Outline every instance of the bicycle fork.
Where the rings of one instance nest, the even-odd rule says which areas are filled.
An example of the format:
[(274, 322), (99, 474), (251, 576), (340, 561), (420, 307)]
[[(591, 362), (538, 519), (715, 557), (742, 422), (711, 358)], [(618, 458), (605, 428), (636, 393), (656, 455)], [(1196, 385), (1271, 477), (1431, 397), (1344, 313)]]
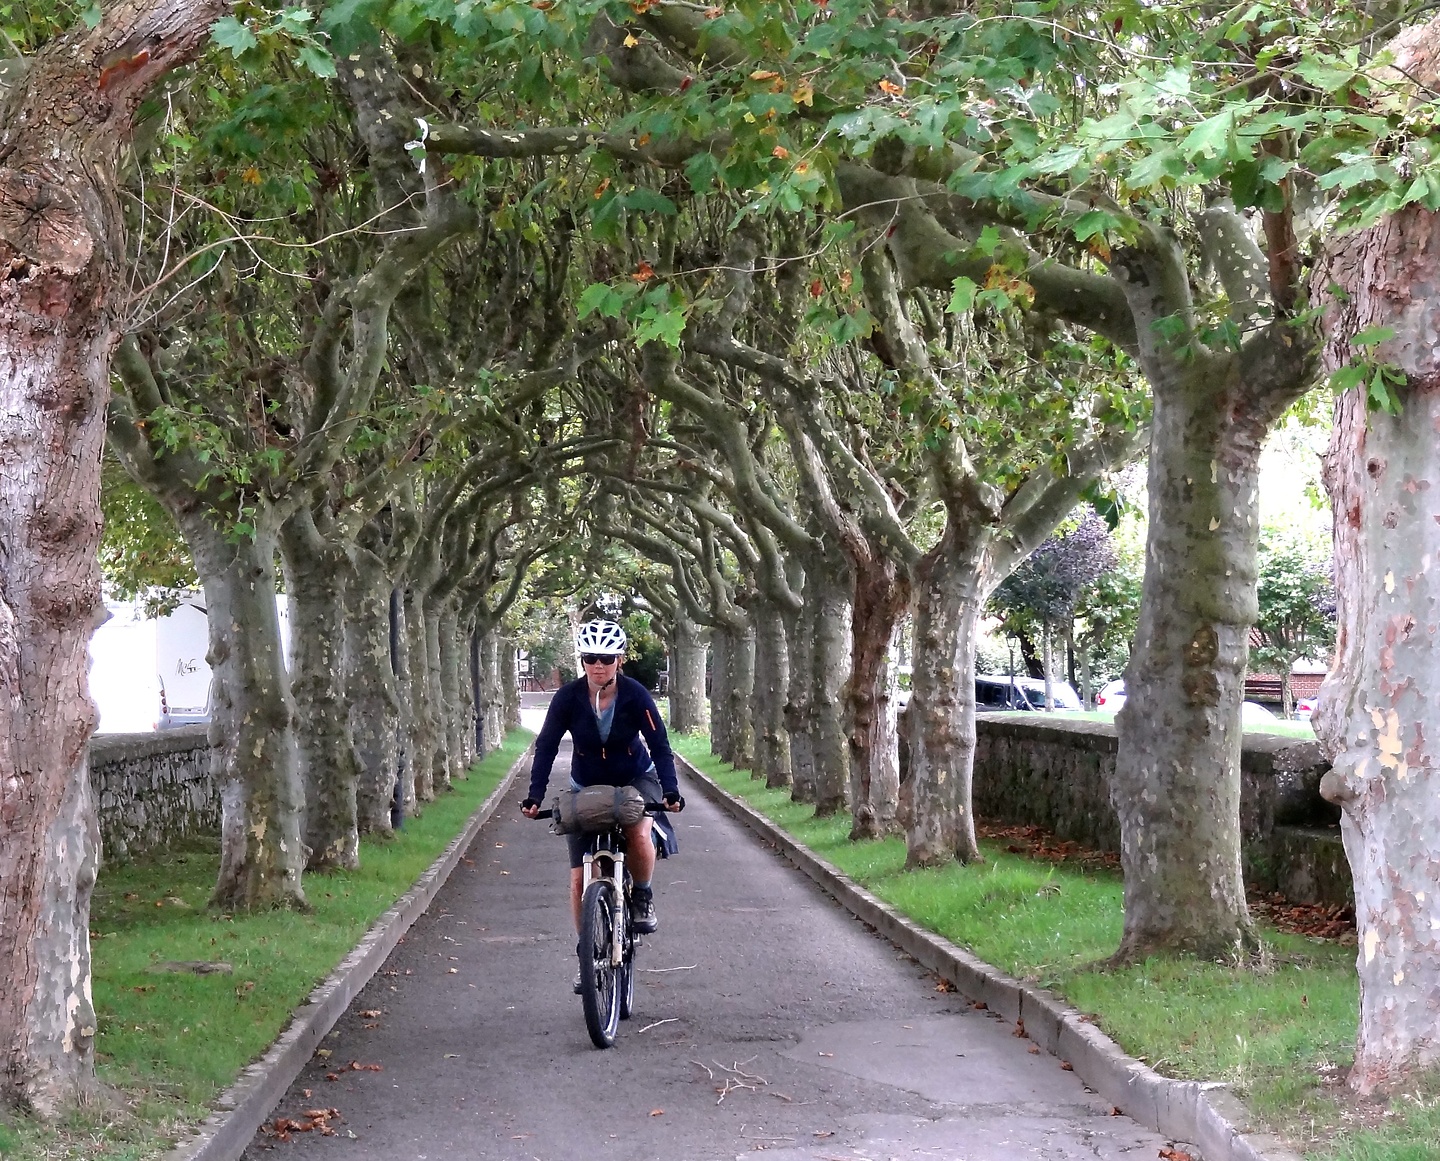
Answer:
[[(624, 934), (627, 929), (626, 914), (627, 901), (624, 893), (625, 871), (625, 856), (622, 852), (602, 851), (586, 853), (582, 859), (582, 895), (595, 880), (606, 877), (613, 883), (611, 920), (614, 937), (611, 941), (610, 958), (612, 966), (618, 968), (624, 960)], [(606, 875), (603, 867), (596, 869), (596, 858), (608, 860), (610, 873)]]

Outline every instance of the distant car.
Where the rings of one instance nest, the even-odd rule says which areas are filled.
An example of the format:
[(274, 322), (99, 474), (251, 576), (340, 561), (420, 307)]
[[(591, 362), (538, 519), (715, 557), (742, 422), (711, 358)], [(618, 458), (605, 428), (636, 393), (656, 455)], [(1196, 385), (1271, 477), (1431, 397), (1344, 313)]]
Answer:
[(1298, 720), (1304, 722), (1310, 722), (1318, 702), (1318, 698), (1307, 698), (1296, 701), (1294, 717)]
[[(1096, 707), (1107, 712), (1118, 712), (1127, 701), (1124, 679), (1107, 683), (1096, 696)], [(1246, 700), (1242, 705), (1242, 725), (1276, 720), (1276, 715), (1258, 703)]]
[(1095, 698), (1096, 708), (1108, 712), (1118, 712), (1123, 706), (1126, 700), (1125, 683), (1123, 679), (1117, 679), (1109, 682), (1102, 686)]
[(1242, 705), (1242, 724), (1250, 724), (1277, 720), (1277, 715), (1258, 703), (1246, 700)]
[(164, 730), (199, 724), (208, 724), (211, 716), (211, 690), (207, 687), (205, 704), (200, 706), (171, 706), (168, 701), (163, 679), (160, 683), (160, 715), (155, 727), (159, 730)]
[[(1045, 681), (1038, 679), (1000, 675), (977, 675), (975, 685), (976, 710), (980, 712), (990, 712), (1000, 710), (1043, 710), (1045, 706)], [(1061, 710), (1081, 710), (1083, 705), (1078, 695), (1066, 681), (1052, 682), (1051, 694), (1055, 708)]]

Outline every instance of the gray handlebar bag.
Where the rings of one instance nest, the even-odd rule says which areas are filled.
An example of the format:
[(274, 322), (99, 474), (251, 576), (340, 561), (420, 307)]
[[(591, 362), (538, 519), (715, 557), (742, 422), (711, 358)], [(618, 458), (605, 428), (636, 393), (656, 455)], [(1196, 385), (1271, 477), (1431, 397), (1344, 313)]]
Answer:
[(638, 823), (645, 813), (645, 801), (640, 791), (632, 786), (593, 785), (581, 789), (560, 791), (552, 801), (552, 830), (557, 834), (608, 832), (614, 826), (628, 827)]

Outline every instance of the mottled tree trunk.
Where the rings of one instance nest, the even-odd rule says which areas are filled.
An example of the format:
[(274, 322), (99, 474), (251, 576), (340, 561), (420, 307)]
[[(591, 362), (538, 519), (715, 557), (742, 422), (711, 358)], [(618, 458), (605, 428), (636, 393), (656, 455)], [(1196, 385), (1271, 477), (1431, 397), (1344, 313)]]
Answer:
[(712, 632), (709, 701), (711, 752), (727, 761), (731, 760), (734, 721), (730, 711), (730, 659), (734, 638), (729, 628), (717, 625)]
[(88, 694), (88, 642), (103, 616), (97, 553), (100, 535), (100, 464), (109, 391), (108, 366), (117, 338), (115, 304), (124, 247), (116, 168), (136, 110), (156, 81), (193, 55), (224, 5), (197, 0), (122, 1), (109, 6), (95, 28), (76, 26), (16, 69), (0, 110), (4, 146), (0, 161), (0, 472), (5, 488), (0, 511), (0, 981), (0, 1103), (52, 1117), (87, 1091), (93, 1081), (95, 1018), (90, 992), (89, 906), (98, 859), (98, 830), (89, 785), (86, 746), (98, 719)]
[(754, 777), (763, 778), (768, 789), (788, 786), (791, 780), (789, 739), (785, 728), (784, 713), (790, 678), (790, 665), (786, 645), (785, 625), (774, 602), (761, 599), (752, 605), (755, 627), (755, 668), (752, 699), (752, 714), (756, 738), (756, 759)]
[(1340, 398), (1324, 475), (1334, 515), (1339, 632), (1335, 662), (1326, 680), (1313, 722), (1333, 761), (1320, 790), (1342, 808), (1341, 835), (1354, 878), (1360, 990), (1359, 1028), (1350, 1085), (1360, 1093), (1393, 1089), (1440, 1065), (1440, 757), (1431, 751), (1440, 735), (1440, 661), (1435, 611), (1440, 595), (1440, 355), (1434, 339), (1440, 323), (1440, 216), (1413, 206), (1371, 228), (1333, 242), (1316, 283), (1346, 291), (1344, 302), (1329, 298), (1324, 319), (1326, 369), (1335, 370), (1355, 357), (1349, 342), (1360, 329), (1389, 326), (1395, 334), (1373, 353), (1407, 373), (1398, 416), (1367, 410), (1363, 385)]
[(432, 696), (424, 601), (420, 592), (412, 586), (405, 590), (404, 608), (407, 664), (410, 696), (410, 744), (409, 749), (418, 814), (419, 804), (435, 800), (433, 777), (438, 728), (434, 701)]
[(291, 648), (291, 691), (296, 713), (296, 742), (305, 801), (305, 840), (309, 850), (308, 870), (355, 869), (360, 864), (356, 796), (361, 766), (351, 741), (345, 692), (343, 650), (345, 637), (345, 581), (352, 570), (344, 551), (320, 537), (309, 507), (301, 507), (282, 526), (280, 541), (290, 614)]
[(959, 534), (952, 518), (939, 541), (921, 560), (915, 571), (914, 630), (911, 696), (905, 717), (908, 748), (908, 772), (903, 813), (907, 834), (907, 867), (943, 866), (956, 859), (966, 863), (979, 859), (971, 802), (975, 740), (974, 672), (978, 632), (986, 595), (980, 587), (986, 535), (979, 530), (967, 538)]
[(706, 649), (702, 628), (681, 609), (677, 609), (670, 641), (668, 699), (671, 731), (681, 734), (704, 730), (706, 723), (705, 681)]
[(1257, 946), (1242, 887), (1239, 825), (1241, 706), (1250, 627), (1256, 617), (1258, 459), (1268, 424), (1246, 415), (1236, 401), (1243, 392), (1237, 359), (1216, 359), (1183, 372), (1189, 380), (1156, 385), (1149, 465), (1147, 567), (1135, 646), (1126, 674), (1128, 698), (1118, 716), (1119, 748), (1110, 797), (1120, 818), (1125, 889), (1125, 929), (1118, 957), (1129, 960), (1159, 949), (1194, 953), (1208, 958), (1249, 955)]
[(731, 634), (730, 645), (727, 655), (729, 708), (731, 723), (731, 754), (728, 760), (738, 769), (753, 770), (756, 762), (756, 740), (753, 710), (753, 693), (755, 681), (755, 638), (753, 629), (748, 628)]
[(407, 625), (407, 608), (404, 589), (392, 589), (390, 605), (390, 637), (392, 666), (398, 703), (398, 719), (396, 724), (398, 797), (398, 805), (403, 818), (417, 814), (415, 744), (414, 694), (410, 662), (410, 636)]
[(814, 591), (818, 580), (813, 574), (807, 574), (802, 592), (802, 605), (798, 612), (786, 620), (787, 648), (790, 663), (788, 691), (784, 711), (784, 724), (789, 737), (792, 776), (791, 781), (792, 801), (813, 804), (815, 797), (815, 716), (813, 702), (815, 679), (815, 617), (820, 606)]
[(846, 699), (850, 715), (850, 807), (853, 812), (852, 839), (879, 837), (895, 829), (899, 787), (898, 752), (890, 655), (897, 627), (908, 603), (910, 584), (890, 560), (882, 558), (855, 564), (851, 633), (852, 657)]
[(361, 833), (388, 838), (392, 833), (391, 810), (398, 770), (399, 699), (392, 664), (390, 644), (390, 609), (391, 583), (379, 556), (359, 545), (350, 551), (351, 569), (345, 589), (346, 605), (344, 653), (345, 685), (349, 728), (359, 766), (356, 794), (357, 825)]
[(294, 733), (295, 712), (284, 661), (276, 599), (275, 561), (278, 535), (274, 520), (261, 507), (254, 516), (254, 538), (235, 538), (213, 527), (203, 509), (184, 513), (178, 520), (199, 575), (206, 600), (209, 646), (207, 658), (212, 670), (210, 739), (213, 777), (222, 797), (221, 865), (211, 904), (226, 911), (276, 906), (305, 906), (300, 877), (309, 853), (302, 839), (304, 800)]
[(451, 778), (463, 777), (474, 749), (473, 715), (474, 711), (469, 673), (468, 651), (461, 640), (458, 617), (452, 602), (446, 601), (440, 606), (437, 624), (440, 659), (440, 672), (446, 710), (444, 718), (448, 759), (448, 773)]
[(487, 751), (499, 748), (504, 736), (503, 706), (504, 702), (500, 671), (500, 654), (502, 650), (502, 640), (497, 626), (483, 634), (481, 640), (481, 684), (480, 693)]
[(426, 681), (432, 719), (432, 738), (430, 783), (433, 794), (437, 795), (450, 789), (453, 761), (450, 753), (454, 690), (447, 688), (445, 660), (441, 642), (441, 623), (442, 603), (428, 597), (422, 604), (422, 625), (425, 643)]
[(815, 772), (814, 802), (817, 816), (829, 816), (844, 810), (849, 777), (851, 731), (844, 692), (848, 684), (851, 658), (851, 599), (853, 587), (847, 566), (834, 558), (820, 575), (815, 598), (814, 649), (811, 701), (814, 718)]
[(518, 672), (516, 662), (516, 647), (513, 639), (507, 636), (502, 638), (499, 656), (503, 701), (503, 725), (506, 733), (520, 727), (520, 705)]

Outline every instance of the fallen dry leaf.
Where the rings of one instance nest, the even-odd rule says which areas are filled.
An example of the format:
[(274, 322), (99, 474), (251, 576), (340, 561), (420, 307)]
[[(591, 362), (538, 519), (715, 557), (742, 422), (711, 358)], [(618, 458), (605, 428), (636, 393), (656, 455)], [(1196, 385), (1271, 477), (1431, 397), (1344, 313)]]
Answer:
[(1073, 1065), (1068, 1061), (1061, 1061), (1060, 1066), (1062, 1070), (1069, 1071), (1073, 1071)]
[(330, 1124), (331, 1120), (340, 1119), (339, 1110), (334, 1108), (318, 1108), (305, 1110), (301, 1118), (277, 1117), (261, 1126), (262, 1133), (282, 1141), (289, 1141), (291, 1133), (318, 1131), (321, 1135), (330, 1136), (336, 1135), (336, 1131)]
[(1032, 1043), (1028, 1050), (1030, 1054), (1039, 1054), (1040, 1050), (1038, 1046)]
[(657, 1108), (650, 1111), (649, 1116), (654, 1117), (662, 1116), (665, 1110)]
[(1188, 1152), (1168, 1146), (1160, 1148), (1158, 1156), (1166, 1161), (1193, 1161), (1192, 1156)]
[(358, 1013), (362, 1018), (373, 1019), (382, 1016), (383, 1012), (379, 1009), (362, 1010)]

